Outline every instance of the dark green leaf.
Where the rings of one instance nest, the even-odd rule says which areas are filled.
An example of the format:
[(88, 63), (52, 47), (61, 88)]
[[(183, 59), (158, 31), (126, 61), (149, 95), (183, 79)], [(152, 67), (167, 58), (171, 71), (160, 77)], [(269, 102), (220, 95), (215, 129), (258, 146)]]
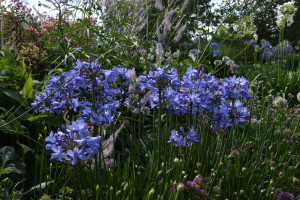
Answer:
[(10, 84), (0, 81), (0, 87), (5, 87), (10, 85)]
[(15, 159), (16, 158), (15, 153), (15, 149), (13, 147), (9, 146), (4, 146), (6, 147), (2, 147), (0, 150), (1, 164), (1, 165), (3, 169), (7, 161), (11, 161)]
[(20, 94), (10, 90), (6, 89), (2, 90), (1, 91), (1, 92), (15, 100), (16, 100), (20, 103), (22, 103), (24, 100), (22, 96)]

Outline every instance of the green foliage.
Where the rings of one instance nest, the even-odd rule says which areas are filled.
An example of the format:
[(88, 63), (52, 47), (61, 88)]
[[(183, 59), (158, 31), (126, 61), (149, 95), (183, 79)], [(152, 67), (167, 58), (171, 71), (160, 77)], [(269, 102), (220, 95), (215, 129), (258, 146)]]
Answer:
[(25, 84), (23, 88), (23, 98), (25, 99), (29, 97), (34, 98), (34, 96), (30, 94), (33, 92), (33, 84), (31, 75), (30, 74), (26, 80)]
[(270, 93), (275, 96), (282, 96), (282, 97), (287, 99), (289, 98), (289, 94), (291, 94), (295, 97), (289, 101), (295, 105), (298, 104), (298, 100), (297, 100), (296, 96), (300, 91), (300, 85), (299, 80), (300, 82), (300, 77), (298, 73), (296, 73), (290, 72), (285, 75), (280, 76), (280, 80), (278, 82), (277, 78), (274, 78), (266, 77), (267, 80), (269, 85), (269, 89), (268, 93)]
[[(130, 109), (122, 105), (119, 115), (111, 125), (99, 127), (102, 143), (101, 149), (110, 149), (109, 154), (103, 154), (101, 150), (99, 155), (86, 162), (79, 162), (76, 168), (69, 163), (49, 162), (50, 154), (45, 148), (45, 139), (51, 131), (61, 127), (63, 123), (62, 117), (50, 112), (37, 115), (31, 112), (27, 112), (34, 97), (36, 78), (42, 79), (45, 85), (50, 78), (46, 74), (57, 74), (69, 71), (74, 65), (77, 59), (85, 60), (91, 55), (94, 59), (99, 58), (104, 68), (108, 69), (118, 65), (135, 68), (138, 73), (145, 73), (153, 63), (147, 59), (141, 64), (139, 50), (155, 47), (152, 40), (156, 40), (156, 23), (163, 23), (164, 11), (160, 11), (152, 6), (146, 14), (149, 18), (146, 28), (139, 32), (126, 35), (119, 32), (115, 27), (125, 27), (130, 31), (139, 17), (127, 16), (126, 2), (120, 1), (114, 9), (103, 12), (98, 5), (86, 2), (79, 6), (70, 6), (70, 11), (82, 11), (85, 15), (75, 23), (69, 24), (60, 13), (48, 35), (42, 37), (50, 41), (42, 47), (48, 54), (45, 60), (48, 65), (46, 70), (36, 74), (29, 73), (25, 63), (25, 58), (18, 58), (7, 50), (3, 50), (0, 62), (0, 133), (4, 135), (0, 145), (6, 145), (0, 149), (0, 198), (7, 199), (31, 198), (42, 199), (51, 194), (52, 199), (78, 199), (80, 195), (88, 196), (88, 189), (92, 193), (90, 199), (197, 199), (193, 193), (173, 192), (173, 185), (181, 182), (192, 181), (197, 176), (207, 177), (211, 179), (208, 185), (202, 188), (209, 192), (211, 199), (266, 199), (266, 192), (260, 192), (268, 189), (270, 199), (277, 199), (271, 193), (271, 179), (284, 191), (299, 195), (298, 183), (293, 183), (292, 177), (300, 178), (299, 167), (299, 114), (295, 111), (298, 104), (296, 96), (300, 91), (298, 69), (299, 59), (293, 54), (287, 56), (288, 65), (279, 69), (282, 74), (278, 80), (278, 66), (270, 65), (250, 66), (240, 65), (235, 75), (246, 77), (252, 85), (253, 99), (242, 101), (250, 109), (251, 117), (243, 126), (235, 125), (230, 133), (217, 135), (211, 131), (210, 124), (199, 117), (168, 116), (164, 110), (160, 112), (154, 108), (150, 114), (139, 113), (135, 115)], [(167, 42), (172, 52), (178, 49), (181, 53), (178, 59), (173, 60), (171, 64), (181, 75), (191, 66), (202, 68), (222, 78), (232, 75), (228, 66), (214, 67), (214, 61), (227, 55), (237, 63), (241, 63), (241, 55), (252, 59), (252, 51), (241, 52), (245, 45), (243, 40), (235, 41), (231, 38), (226, 38), (229, 34), (215, 35), (222, 57), (213, 57), (207, 41), (202, 40), (198, 43), (193, 43), (191, 48), (186, 45), (179, 46), (181, 42), (191, 42), (196, 30), (204, 32), (198, 37), (204, 39), (210, 31), (198, 26), (198, 20), (206, 24), (215, 24), (226, 14), (234, 10), (229, 1), (223, 8), (215, 11), (222, 14), (214, 17), (207, 0), (199, 1), (192, 0), (188, 2), (182, 14), (185, 15), (183, 22), (188, 22), (187, 29), (179, 43)], [(225, 24), (232, 24), (242, 16), (253, 13), (258, 32), (259, 38), (273, 39), (272, 34), (277, 38), (277, 32), (274, 28), (274, 9), (277, 2), (267, 5), (261, 1), (247, 2), (243, 6), (233, 8), (237, 10), (225, 20)], [(193, 124), (199, 136), (200, 143), (187, 148), (181, 148), (171, 144), (159, 146), (159, 141), (167, 142), (171, 130), (187, 124)], [(289, 100), (289, 109), (276, 109), (271, 113), (272, 103), (267, 97), (269, 93), (275, 97), (279, 95)], [(92, 13), (101, 14), (103, 24), (96, 26), (87, 19)], [(200, 52), (194, 57), (189, 55), (190, 49), (196, 49)], [(168, 11), (182, 5), (182, 1), (176, 1)], [(160, 127), (156, 121), (159, 115), (164, 120)], [(235, 157), (231, 156), (232, 150), (238, 150), (239, 156)], [(221, 187), (221, 193), (214, 192), (214, 186)], [(68, 114), (69, 121), (79, 113)], [(163, 4), (165, 8), (172, 2), (164, 0)], [(282, 178), (277, 175), (285, 171), (286, 177)], [(167, 36), (173, 36), (177, 32), (169, 32)], [(291, 36), (291, 31), (287, 30), (287, 36)], [(289, 37), (295, 41), (296, 35)], [(291, 171), (286, 165), (294, 167)], [(178, 21), (176, 17), (172, 25)], [(8, 141), (12, 146), (6, 146)]]

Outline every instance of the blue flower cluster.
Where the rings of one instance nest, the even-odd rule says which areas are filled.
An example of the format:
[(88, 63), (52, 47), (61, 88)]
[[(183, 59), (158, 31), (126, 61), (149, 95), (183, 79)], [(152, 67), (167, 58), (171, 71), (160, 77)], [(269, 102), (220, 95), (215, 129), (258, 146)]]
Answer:
[(274, 52), (275, 54), (278, 50), (278, 54), (280, 55), (285, 53), (292, 52), (294, 49), (290, 42), (291, 41), (285, 40), (283, 40), (280, 44), (276, 45), (275, 49), (274, 47)]
[(169, 141), (167, 142), (170, 143), (175, 143), (176, 146), (181, 146), (185, 147), (189, 146), (193, 143), (199, 143), (200, 141), (196, 139), (199, 137), (196, 131), (195, 131), (193, 126), (192, 126), (189, 132), (185, 132), (183, 127), (180, 127), (180, 131), (179, 132), (174, 130), (171, 131), (171, 136)]
[(261, 48), (264, 49), (272, 49), (272, 46), (270, 42), (264, 39), (262, 39), (261, 42)]
[(264, 49), (263, 53), (261, 54), (261, 58), (264, 60), (268, 60), (268, 59), (272, 60), (274, 58), (274, 54), (272, 50), (268, 49)]
[(248, 46), (254, 47), (257, 43), (258, 42), (254, 39), (250, 39), (252, 40), (246, 40), (247, 47)]
[[(248, 99), (252, 98), (250, 94), (249, 83), (244, 77), (238, 78), (234, 76), (220, 80), (210, 74), (203, 73), (205, 68), (196, 70), (192, 67), (188, 68), (186, 73), (183, 76), (183, 81), (180, 81), (176, 70), (168, 65), (161, 68), (153, 66), (147, 75), (142, 75), (136, 78), (135, 71), (119, 67), (115, 67), (110, 70), (104, 70), (98, 61), (92, 62), (91, 57), (88, 62), (82, 62), (78, 60), (75, 67), (69, 72), (59, 75), (51, 77), (44, 93), (36, 96), (36, 99), (32, 106), (36, 106), (34, 111), (38, 112), (51, 111), (60, 114), (64, 111), (71, 110), (78, 114), (78, 119), (70, 125), (64, 126), (56, 133), (51, 132), (49, 137), (46, 138), (47, 146), (47, 150), (52, 151), (51, 161), (58, 159), (62, 161), (66, 160), (76, 164), (78, 159), (84, 160), (89, 159), (92, 155), (97, 153), (101, 137), (92, 137), (88, 130), (88, 124), (101, 126), (101, 125), (111, 123), (117, 113), (117, 109), (126, 97), (125, 104), (137, 107), (140, 103), (143, 112), (149, 113), (149, 108), (145, 107), (148, 103), (153, 109), (159, 107), (159, 94), (161, 91), (161, 101), (163, 108), (167, 109), (170, 115), (195, 115), (195, 113), (204, 113), (202, 117), (204, 119), (211, 115), (211, 129), (217, 133), (227, 131), (235, 124), (243, 124), (249, 116), (247, 108), (244, 108), (240, 100), (244, 98)], [(193, 143), (200, 142), (197, 140), (198, 134), (192, 126), (187, 134), (181, 127), (180, 133), (173, 130), (169, 143), (175, 142), (177, 146), (188, 146)], [(53, 95), (39, 105), (36, 105), (43, 100), (51, 93), (57, 90)], [(129, 85), (129, 89), (128, 93), (124, 93), (124, 87)], [(62, 87), (58, 89), (66, 80), (71, 80)], [(95, 97), (92, 104), (91, 97)], [(118, 88), (123, 84), (123, 89)]]
[[(69, 72), (58, 75), (53, 75), (49, 81), (44, 93), (37, 95), (35, 101), (30, 105), (35, 107), (35, 112), (47, 112), (51, 111), (60, 114), (64, 110), (74, 110), (75, 113), (81, 112), (81, 116), (83, 119), (91, 121), (92, 125), (96, 123), (99, 126), (105, 123), (109, 123), (113, 121), (113, 117), (117, 113), (116, 109), (120, 106), (120, 100), (118, 100), (121, 94), (120, 88), (116, 86), (116, 82), (121, 82), (125, 85), (129, 85), (130, 80), (127, 76), (127, 71), (129, 70), (119, 67), (115, 67), (111, 70), (103, 70), (101, 64), (97, 61), (92, 63), (90, 57), (90, 62), (82, 62), (78, 60), (75, 67)], [(70, 81), (58, 90), (50, 97), (40, 105), (36, 106), (39, 103), (69, 79), (72, 79)], [(87, 96), (94, 94), (95, 98), (95, 108), (93, 109), (93, 104), (91, 103), (91, 99), (87, 99)]]
[[(288, 40), (284, 40), (279, 44), (277, 44), (274, 48), (270, 43), (270, 42), (264, 39), (262, 40), (261, 41), (261, 47), (262, 51), (261, 58), (265, 60), (272, 60), (277, 59), (279, 60), (276, 60), (280, 62), (280, 58), (281, 60), (285, 55), (287, 53), (294, 51), (294, 49), (290, 42)], [(258, 50), (254, 44), (255, 50), (256, 51)]]
[(178, 116), (189, 115), (193, 115), (196, 113), (203, 113), (203, 111), (213, 114), (212, 124), (213, 124), (211, 128), (218, 132), (220, 129), (227, 130), (236, 123), (241, 124), (250, 116), (248, 112), (247, 108), (243, 108), (240, 99), (244, 98), (249, 99), (253, 97), (250, 94), (249, 83), (244, 77), (238, 78), (234, 76), (229, 78), (225, 78), (222, 82), (210, 74), (204, 73), (204, 68), (201, 70), (197, 70), (192, 67), (188, 68), (186, 73), (183, 76), (183, 81), (179, 80), (175, 69), (169, 70), (169, 66), (167, 66), (162, 68), (152, 69), (147, 76), (140, 76), (139, 81), (140, 79), (139, 87), (142, 88), (145, 94), (148, 89), (150, 92), (145, 99), (146, 102), (142, 101), (144, 106), (148, 101), (152, 109), (159, 107), (159, 87), (161, 87), (161, 100), (162, 106), (168, 110), (169, 114)]
[(87, 129), (88, 125), (82, 120), (77, 120), (70, 125), (68, 130), (63, 124), (61, 132), (59, 128), (57, 133), (50, 132), (50, 135), (46, 139), (47, 144), (46, 147), (47, 150), (52, 152), (51, 156), (50, 161), (53, 161), (57, 159), (62, 162), (65, 160), (70, 161), (73, 165), (77, 165), (78, 159), (83, 160), (87, 160), (95, 154), (98, 154), (98, 150), (101, 139), (101, 136), (93, 137), (88, 137), (89, 133)]
[[(52, 152), (51, 161), (58, 159), (61, 161), (65, 160), (72, 161), (73, 166), (77, 163), (77, 159), (85, 160), (90, 158), (92, 155), (97, 153), (101, 137), (90, 137), (87, 128), (89, 123), (93, 125), (97, 124), (99, 126), (111, 123), (115, 115), (124, 95), (124, 91), (121, 91), (116, 83), (127, 85), (131, 82), (129, 70), (119, 67), (115, 67), (111, 70), (104, 70), (98, 60), (93, 63), (91, 56), (88, 63), (77, 60), (75, 68), (69, 72), (58, 75), (53, 75), (49, 81), (43, 94), (36, 95), (36, 100), (30, 105), (35, 106), (35, 112), (54, 112), (61, 115), (62, 111), (72, 110), (76, 113), (79, 113), (77, 121), (73, 121), (71, 126), (62, 126), (62, 131), (58, 130), (58, 133), (51, 132), (49, 137), (46, 138), (47, 145), (46, 149)], [(39, 103), (56, 90), (58, 90), (43, 103)], [(71, 80), (59, 89), (58, 88), (68, 80)], [(93, 95), (95, 104), (91, 103)]]

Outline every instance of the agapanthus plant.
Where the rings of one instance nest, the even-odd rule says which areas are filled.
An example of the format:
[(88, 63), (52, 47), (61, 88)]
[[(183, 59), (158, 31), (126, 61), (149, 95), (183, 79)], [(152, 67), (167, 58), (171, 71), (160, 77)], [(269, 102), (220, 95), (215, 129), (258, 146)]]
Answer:
[[(35, 112), (51, 111), (59, 114), (64, 111), (63, 116), (66, 122), (66, 126), (62, 125), (62, 130), (55, 133), (51, 131), (50, 136), (46, 138), (47, 145), (46, 149), (52, 152), (51, 161), (58, 159), (62, 161), (66, 160), (71, 161), (74, 166), (78, 159), (87, 160), (93, 155), (98, 153), (99, 143), (102, 137), (98, 136), (92, 137), (88, 130), (88, 124), (100, 126), (104, 124), (110, 124), (113, 120), (123, 96), (120, 89), (115, 83), (120, 82), (124, 85), (127, 85), (131, 82), (129, 70), (119, 67), (115, 67), (111, 70), (103, 70), (98, 60), (93, 63), (91, 56), (88, 62), (82, 62), (78, 60), (75, 67), (69, 72), (56, 76), (52, 76), (48, 84), (44, 93), (36, 96), (36, 101), (31, 105), (35, 107)], [(79, 114), (77, 121), (72, 121), (72, 126), (65, 116), (70, 109)], [(43, 103), (39, 103), (56, 90), (58, 90)], [(58, 89), (66, 80), (72, 80), (59, 89)], [(88, 98), (90, 95), (93, 99), (91, 100)]]
[[(121, 92), (119, 87), (117, 87), (116, 82), (122, 82), (122, 84), (127, 85), (130, 83), (130, 78), (129, 80), (127, 69), (119, 67), (115, 67), (111, 70), (103, 70), (101, 65), (98, 60), (92, 63), (90, 57), (90, 62), (82, 62), (78, 60), (75, 67), (69, 72), (58, 75), (59, 76), (53, 75), (49, 81), (43, 94), (36, 95), (36, 100), (30, 105), (35, 106), (35, 112), (47, 112), (51, 111), (59, 114), (63, 111), (72, 110), (76, 113), (80, 112), (83, 119), (91, 121), (92, 124), (98, 124), (99, 126), (106, 123), (111, 123), (118, 107), (120, 106), (120, 100)], [(59, 88), (61, 84), (65, 83), (67, 80), (71, 80), (57, 91), (45, 101), (37, 106), (36, 105), (42, 101), (54, 91)], [(94, 96), (95, 100), (95, 104), (94, 106), (91, 99), (86, 98), (87, 95)]]

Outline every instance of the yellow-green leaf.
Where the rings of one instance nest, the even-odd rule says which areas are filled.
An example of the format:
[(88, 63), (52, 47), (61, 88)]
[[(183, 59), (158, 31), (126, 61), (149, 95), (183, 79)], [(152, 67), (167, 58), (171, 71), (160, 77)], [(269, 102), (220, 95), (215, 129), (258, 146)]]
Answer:
[[(25, 98), (25, 99), (32, 93), (33, 89), (33, 84), (31, 74), (30, 74), (26, 80), (25, 84), (23, 88), (23, 98)], [(31, 98), (33, 98), (33, 95), (31, 95)]]

